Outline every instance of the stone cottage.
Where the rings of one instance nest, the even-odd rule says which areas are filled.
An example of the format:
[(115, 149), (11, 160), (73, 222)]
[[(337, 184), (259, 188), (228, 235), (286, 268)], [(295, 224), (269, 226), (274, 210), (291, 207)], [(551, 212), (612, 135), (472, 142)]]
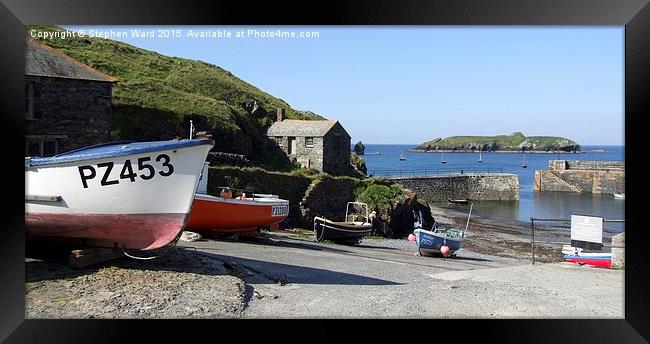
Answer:
[(284, 109), (278, 109), (277, 120), (267, 131), (267, 136), (276, 142), (291, 160), (295, 159), (302, 166), (325, 172), (334, 175), (342, 175), (350, 172), (350, 155), (351, 137), (338, 121), (330, 120), (284, 120)]
[(26, 43), (25, 66), (25, 156), (50, 156), (72, 149), (105, 142), (109, 139), (109, 124), (112, 101), (112, 87), (117, 80), (65, 55), (60, 51), (28, 39)]

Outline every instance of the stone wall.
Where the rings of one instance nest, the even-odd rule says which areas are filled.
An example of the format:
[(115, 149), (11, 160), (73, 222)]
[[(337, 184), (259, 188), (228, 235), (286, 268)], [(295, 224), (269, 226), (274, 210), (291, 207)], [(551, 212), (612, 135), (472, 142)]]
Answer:
[(625, 187), (625, 180), (624, 163), (615, 161), (579, 161), (553, 160), (549, 162), (549, 171), (539, 170), (535, 171), (534, 184), (534, 191), (567, 192), (585, 192), (607, 194), (624, 193)]
[(403, 177), (391, 179), (404, 187), (413, 191), (423, 198), (430, 202), (445, 202), (449, 199), (494, 200), (506, 200), (510, 201), (519, 199), (519, 184), (518, 177), (513, 174), (455, 174), (443, 176)]
[(210, 152), (206, 159), (211, 165), (215, 166), (222, 165), (237, 166), (244, 167), (248, 167), (253, 166), (251, 162), (245, 155), (239, 154), (230, 153), (222, 152)]
[(25, 76), (26, 90), (29, 90), (30, 83), (33, 102), (32, 119), (25, 119), (26, 140), (33, 141), (49, 137), (56, 138), (59, 153), (65, 151), (105, 142), (109, 139), (109, 130), (112, 90), (112, 84), (108, 82), (61, 78)]
[(301, 211), (303, 218), (303, 226), (310, 229), (315, 216), (325, 217), (325, 218), (336, 221), (344, 221), (347, 202), (353, 201), (353, 194), (354, 182), (350, 179), (337, 179), (329, 177), (325, 177), (313, 183), (306, 192), (301, 205)]

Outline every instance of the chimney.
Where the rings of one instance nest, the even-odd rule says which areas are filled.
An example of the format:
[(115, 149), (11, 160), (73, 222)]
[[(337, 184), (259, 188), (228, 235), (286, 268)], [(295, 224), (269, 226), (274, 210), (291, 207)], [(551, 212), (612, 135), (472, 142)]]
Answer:
[(285, 113), (285, 109), (283, 108), (277, 108), (277, 114), (276, 121), (279, 122), (283, 121)]

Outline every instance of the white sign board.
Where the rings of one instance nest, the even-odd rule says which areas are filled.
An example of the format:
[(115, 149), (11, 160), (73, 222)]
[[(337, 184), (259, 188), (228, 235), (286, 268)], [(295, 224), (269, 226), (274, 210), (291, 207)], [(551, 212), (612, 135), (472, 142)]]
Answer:
[(577, 215), (571, 215), (571, 240), (582, 241), (602, 244), (602, 234), (603, 218)]

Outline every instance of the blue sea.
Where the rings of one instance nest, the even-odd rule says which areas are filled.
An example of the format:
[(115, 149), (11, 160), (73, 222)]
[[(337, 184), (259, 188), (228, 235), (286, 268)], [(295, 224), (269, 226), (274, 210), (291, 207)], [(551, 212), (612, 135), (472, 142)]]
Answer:
[[(530, 222), (530, 217), (543, 218), (570, 218), (571, 214), (597, 216), (607, 219), (624, 219), (625, 200), (619, 200), (610, 195), (585, 193), (547, 192), (533, 192), (533, 182), (535, 170), (547, 170), (549, 165), (549, 160), (561, 159), (572, 160), (599, 160), (624, 161), (624, 146), (581, 146), (583, 153), (546, 154), (526, 153), (525, 157), (528, 168), (522, 168), (524, 155), (520, 153), (502, 153), (482, 152), (482, 163), (478, 163), (479, 153), (443, 153), (447, 164), (441, 164), (441, 152), (415, 152), (409, 151), (418, 144), (366, 144), (365, 159), (369, 175), (382, 176), (387, 170), (418, 171), (426, 170), (430, 173), (437, 169), (441, 172), (447, 171), (459, 173), (461, 169), (467, 172), (478, 171), (513, 173), (519, 177), (520, 189), (520, 201), (483, 201), (474, 203), (473, 213), (493, 218)], [(605, 229), (612, 232), (623, 231), (624, 225), (604, 223)], [(407, 158), (404, 162), (399, 160), (401, 153)], [(372, 155), (379, 151), (382, 155)], [(466, 206), (459, 205), (459, 210)], [(590, 152), (595, 150), (603, 152)]]

